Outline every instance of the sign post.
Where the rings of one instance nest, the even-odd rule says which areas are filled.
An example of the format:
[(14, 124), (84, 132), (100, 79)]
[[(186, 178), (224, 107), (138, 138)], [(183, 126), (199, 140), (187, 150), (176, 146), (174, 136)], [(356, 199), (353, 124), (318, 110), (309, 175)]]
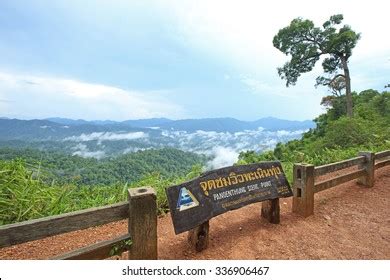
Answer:
[(272, 223), (279, 223), (279, 198), (292, 196), (292, 192), (279, 161), (270, 161), (252, 164), (227, 167), (207, 172), (197, 178), (179, 185), (172, 186), (166, 189), (171, 216), (173, 221), (174, 229), (176, 234), (191, 230), (189, 237), (190, 242), (201, 250), (207, 247), (209, 226), (208, 222), (211, 218), (231, 210), (237, 209), (249, 204), (263, 201), (261, 216), (265, 218)]

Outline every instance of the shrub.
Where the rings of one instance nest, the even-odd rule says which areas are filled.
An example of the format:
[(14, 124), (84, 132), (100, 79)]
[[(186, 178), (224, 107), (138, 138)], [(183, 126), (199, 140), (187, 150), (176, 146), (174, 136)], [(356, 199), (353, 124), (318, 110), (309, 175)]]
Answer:
[(325, 147), (331, 148), (342, 147), (348, 147), (366, 144), (370, 142), (370, 132), (369, 123), (363, 119), (357, 118), (353, 118), (343, 117), (329, 124), (326, 132), (324, 136), (324, 143)]

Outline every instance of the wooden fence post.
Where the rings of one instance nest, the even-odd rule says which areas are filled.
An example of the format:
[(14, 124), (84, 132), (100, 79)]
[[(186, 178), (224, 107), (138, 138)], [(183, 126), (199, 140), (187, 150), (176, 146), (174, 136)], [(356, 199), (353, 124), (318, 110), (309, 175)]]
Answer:
[(364, 169), (366, 172), (366, 176), (362, 177), (358, 179), (358, 184), (368, 187), (373, 187), (374, 183), (375, 162), (375, 153), (369, 152), (359, 152), (359, 156), (364, 156), (366, 159), (364, 163), (359, 165), (359, 168)]
[(314, 165), (298, 164), (294, 164), (293, 173), (293, 202), (292, 211), (304, 217), (308, 217), (314, 213)]
[(262, 202), (261, 215), (262, 217), (266, 219), (271, 223), (275, 224), (279, 224), (280, 222), (280, 209), (279, 198), (274, 199), (268, 200)]
[(194, 247), (197, 252), (199, 252), (207, 248), (209, 243), (209, 221), (206, 221), (206, 222), (189, 231), (188, 234), (188, 242)]
[(146, 260), (157, 260), (157, 214), (156, 193), (154, 189), (150, 187), (144, 187), (140, 188), (128, 189), (129, 205), (129, 210), (128, 229), (132, 242), (129, 252), (129, 259)]

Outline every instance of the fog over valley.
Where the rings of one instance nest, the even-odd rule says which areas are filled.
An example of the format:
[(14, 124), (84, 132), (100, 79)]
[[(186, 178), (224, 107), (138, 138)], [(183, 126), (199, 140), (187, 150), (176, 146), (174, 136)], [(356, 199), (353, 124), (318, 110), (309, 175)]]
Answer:
[[(172, 121), (165, 119), (155, 119), (119, 122), (105, 121), (95, 121), (89, 122), (81, 120), (71, 120), (54, 118), (47, 120), (27, 120), (1, 119), (1, 129), (0, 144), (4, 146), (29, 147), (44, 150), (59, 150), (65, 153), (82, 157), (101, 159), (151, 149), (158, 149), (169, 147), (206, 156), (208, 160), (206, 168), (211, 169), (231, 165), (237, 161), (240, 152), (248, 150), (262, 151), (273, 149), (277, 143), (300, 138), (303, 133), (312, 127), (312, 122), (293, 122), (270, 118), (259, 120), (255, 122), (246, 122), (233, 119), (209, 119)], [(267, 129), (261, 126), (255, 127), (259, 124), (263, 124)]]

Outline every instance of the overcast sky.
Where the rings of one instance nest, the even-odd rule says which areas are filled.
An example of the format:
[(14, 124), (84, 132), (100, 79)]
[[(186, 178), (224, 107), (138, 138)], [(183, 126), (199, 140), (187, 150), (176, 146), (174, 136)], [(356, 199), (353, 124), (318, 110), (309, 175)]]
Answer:
[(296, 86), (287, 88), (284, 81), (278, 77), (276, 68), (283, 65), (288, 58), (272, 46), (272, 37), (293, 19), (299, 17), (312, 19), (319, 26), (332, 14), (344, 13), (344, 22), (363, 35), (350, 60), (350, 66), (353, 90), (357, 91), (372, 88), (383, 91), (384, 85), (390, 82), (390, 67), (389, 10), (385, 1), (280, 1), (276, 0), (270, 1), (158, 1), (36, 0), (0, 0), (0, 116), (7, 117), (27, 118), (66, 117), (70, 118), (122, 120), (155, 117), (182, 118), (233, 117), (244, 120), (253, 120), (268, 116), (297, 120), (312, 119), (323, 111), (319, 101), (327, 93), (326, 89), (314, 87), (315, 79), (321, 72), (320, 63), (313, 73), (301, 75)]

